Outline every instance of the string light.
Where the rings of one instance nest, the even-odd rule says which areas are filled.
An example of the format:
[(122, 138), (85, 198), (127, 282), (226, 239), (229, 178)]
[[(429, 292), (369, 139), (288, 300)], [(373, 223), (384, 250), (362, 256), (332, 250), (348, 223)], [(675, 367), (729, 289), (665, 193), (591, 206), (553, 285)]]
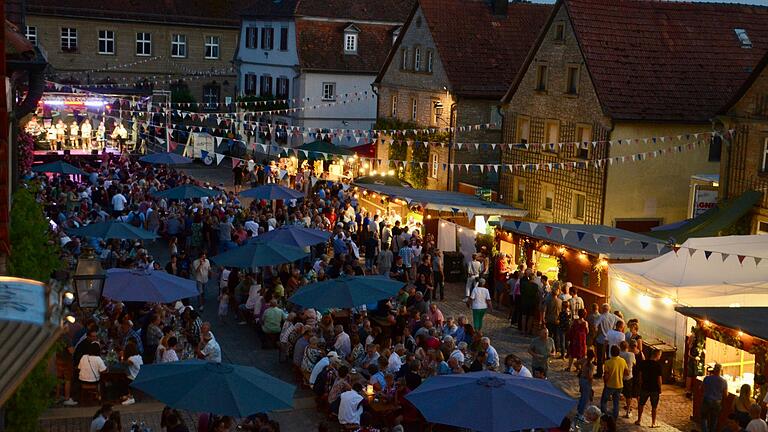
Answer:
[(675, 301), (672, 299), (668, 297), (664, 297), (662, 300), (662, 301), (665, 305), (670, 306), (675, 304)]
[(638, 304), (642, 309), (646, 310), (650, 310), (652, 307), (652, 298), (645, 294), (641, 294), (638, 300)]
[(712, 323), (708, 320), (704, 320), (703, 323), (704, 326), (710, 326), (711, 324)]

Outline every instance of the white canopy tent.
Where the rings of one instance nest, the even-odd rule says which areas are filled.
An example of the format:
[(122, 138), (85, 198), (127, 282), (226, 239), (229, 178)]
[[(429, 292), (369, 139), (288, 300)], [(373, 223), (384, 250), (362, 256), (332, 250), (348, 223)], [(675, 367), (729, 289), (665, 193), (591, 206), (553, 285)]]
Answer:
[(626, 319), (640, 318), (642, 333), (646, 337), (658, 338), (681, 348), (684, 341), (687, 319), (673, 310), (676, 305), (693, 306), (768, 306), (768, 236), (751, 235), (696, 238), (690, 238), (677, 250), (644, 262), (609, 265), (611, 307), (622, 311)]

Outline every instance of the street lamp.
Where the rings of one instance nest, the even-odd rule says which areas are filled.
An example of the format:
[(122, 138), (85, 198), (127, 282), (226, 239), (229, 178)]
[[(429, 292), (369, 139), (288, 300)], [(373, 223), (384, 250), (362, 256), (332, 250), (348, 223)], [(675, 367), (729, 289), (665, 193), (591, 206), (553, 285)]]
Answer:
[(434, 109), (436, 118), (441, 118), (443, 113), (443, 105), (441, 101), (435, 101), (433, 104)]
[(72, 278), (78, 303), (81, 309), (94, 309), (99, 306), (104, 286), (106, 275), (101, 265), (99, 258), (95, 256), (93, 248), (84, 248), (83, 252), (78, 260), (75, 272)]

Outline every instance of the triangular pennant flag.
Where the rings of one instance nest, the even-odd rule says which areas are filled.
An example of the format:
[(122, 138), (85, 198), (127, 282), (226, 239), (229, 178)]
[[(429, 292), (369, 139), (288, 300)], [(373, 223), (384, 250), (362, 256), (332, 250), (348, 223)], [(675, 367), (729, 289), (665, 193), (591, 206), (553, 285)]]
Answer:
[(680, 246), (676, 245), (672, 247), (673, 251), (677, 254), (680, 249)]
[(545, 226), (545, 230), (547, 234), (547, 235), (551, 235), (552, 231), (553, 231), (553, 227), (549, 226)]
[(533, 234), (538, 226), (538, 224), (536, 223), (530, 223), (529, 221), (528, 225), (529, 223), (530, 232)]
[(712, 251), (708, 251), (706, 250), (704, 251), (705, 257), (708, 260), (712, 253)]
[(592, 234), (593, 239), (596, 244), (597, 244), (599, 239), (601, 236), (598, 234)]
[(585, 232), (580, 231), (576, 231), (576, 236), (577, 234), (578, 241), (582, 241), (585, 235)]
[(660, 253), (663, 248), (664, 248), (664, 244), (660, 243), (656, 243), (657, 253)]
[(760, 257), (753, 257), (754, 261), (756, 266), (758, 266), (762, 260), (762, 258)]
[(645, 249), (649, 244), (648, 242), (643, 241), (639, 242), (641, 243), (641, 249)]
[(471, 211), (473, 210), (467, 209), (466, 212), (467, 216), (469, 221), (472, 221), (474, 217), (474, 212)]
[(740, 264), (743, 264), (744, 258), (745, 260), (745, 255), (737, 255), (738, 260)]
[(235, 158), (232, 158), (232, 165), (233, 169), (237, 167), (240, 164), (240, 160)]
[(726, 253), (721, 253), (721, 257), (723, 262), (727, 261), (725, 260), (731, 255)]
[(215, 153), (216, 161), (217, 165), (219, 165), (225, 157), (225, 154)]
[(318, 178), (314, 176), (313, 176), (310, 178), (311, 182), (311, 186), (314, 187), (318, 180)]
[(561, 228), (560, 231), (563, 239), (565, 239), (566, 236), (569, 231), (570, 233), (570, 230), (569, 229)]
[(614, 236), (608, 236), (608, 240), (609, 244), (611, 244), (612, 245), (616, 239), (616, 237)]
[(513, 223), (515, 227), (515, 229), (519, 230), (520, 228), (520, 226), (522, 222), (517, 220), (515, 221), (513, 221)]
[(201, 159), (204, 160), (206, 159), (209, 153), (208, 151), (202, 150), (201, 151)]
[(693, 256), (697, 250), (698, 249), (692, 248), (688, 248), (689, 256)]

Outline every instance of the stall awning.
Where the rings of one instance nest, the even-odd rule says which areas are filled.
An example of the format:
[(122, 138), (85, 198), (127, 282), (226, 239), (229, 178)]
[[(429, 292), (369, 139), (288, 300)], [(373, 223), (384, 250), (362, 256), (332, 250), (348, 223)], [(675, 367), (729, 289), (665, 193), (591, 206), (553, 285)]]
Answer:
[(762, 192), (756, 191), (748, 191), (733, 199), (719, 204), (698, 216), (668, 230), (657, 229), (647, 234), (663, 240), (673, 240), (677, 243), (684, 243), (688, 238), (697, 237), (712, 237), (722, 235), (723, 231), (731, 227), (752, 209), (754, 205), (758, 203), (762, 196)]
[(19, 322), (0, 320), (0, 372), (0, 407), (13, 395), (18, 386), (58, 339), (60, 335), (60, 327), (40, 326), (32, 324)]
[(668, 247), (655, 238), (616, 228), (600, 225), (570, 224), (555, 224), (514, 221), (505, 221), (502, 226), (504, 230), (566, 246), (587, 252), (594, 255), (603, 255), (609, 259), (638, 260), (652, 259), (668, 251)]
[(487, 201), (471, 195), (456, 192), (429, 190), (418, 189), (376, 184), (361, 184), (355, 183), (356, 186), (384, 195), (405, 200), (410, 205), (422, 205), (425, 209), (479, 215), (495, 215), (517, 217), (523, 217), (527, 214), (526, 210), (518, 209), (496, 202)]
[(707, 320), (717, 325), (728, 328), (737, 330), (749, 335), (755, 337), (768, 341), (768, 327), (765, 323), (765, 318), (768, 313), (768, 307), (740, 307), (736, 308), (728, 307), (676, 307), (675, 310), (681, 314), (688, 317), (700, 320)]

